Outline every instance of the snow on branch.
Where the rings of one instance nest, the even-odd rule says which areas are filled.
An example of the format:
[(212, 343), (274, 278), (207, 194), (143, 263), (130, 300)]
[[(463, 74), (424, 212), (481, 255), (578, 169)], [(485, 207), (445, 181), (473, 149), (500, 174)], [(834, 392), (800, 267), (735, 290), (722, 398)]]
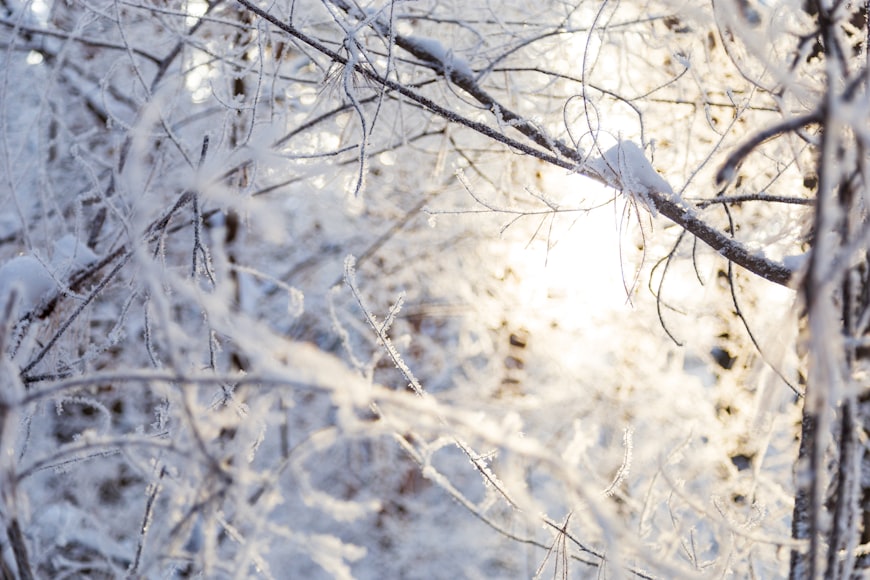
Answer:
[[(551, 137), (544, 129), (502, 104), (481, 87), (474, 76), (465, 74), (467, 67), (444, 62), (449, 53), (430, 42), (397, 34), (392, 34), (395, 44), (421, 60), (423, 64), (455, 84), (496, 117), (500, 127), (510, 127), (530, 140), (533, 145), (514, 138), (484, 123), (466, 117), (429, 99), (408, 86), (392, 80), (359, 63), (355, 64), (355, 70), (381, 86), (397, 93), (450, 122), (465, 126), (525, 154), (533, 156), (546, 162), (578, 173), (606, 184), (613, 185), (600, 165), (590, 165), (584, 151)], [(647, 188), (645, 202), (659, 214), (681, 226), (729, 260), (767, 280), (782, 285), (788, 286), (794, 272), (785, 265), (752, 251), (730, 236), (707, 223), (699, 217), (697, 210), (681, 198), (674, 198), (672, 191), (655, 191), (653, 176), (645, 169), (648, 164), (645, 159), (644, 171), (639, 170), (636, 164), (626, 163), (626, 167), (633, 167), (628, 174), (632, 181)], [(338, 63), (348, 65), (347, 59), (294, 27), (255, 5), (249, 0), (235, 0), (240, 4), (277, 27)], [(388, 35), (389, 26), (382, 18), (369, 19), (369, 25), (381, 34)], [(354, 7), (345, 0), (333, 0), (333, 4), (348, 13), (354, 12)], [(618, 170), (620, 153), (615, 153)], [(637, 158), (635, 154), (628, 152), (628, 157)]]
[(656, 205), (649, 195), (656, 193), (674, 195), (671, 187), (656, 171), (647, 159), (642, 149), (632, 141), (620, 141), (606, 151), (601, 158), (590, 160), (587, 164), (587, 168), (595, 172), (610, 186), (621, 191), (625, 195), (644, 204), (653, 216), (657, 215)]
[(96, 261), (97, 257), (91, 250), (72, 235), (66, 235), (55, 242), (52, 260), (48, 263), (33, 255), (26, 255), (13, 258), (0, 267), (0, 298), (8, 295), (17, 290), (18, 302), (17, 307), (20, 314), (31, 312), (66, 286), (69, 274), (85, 267)]

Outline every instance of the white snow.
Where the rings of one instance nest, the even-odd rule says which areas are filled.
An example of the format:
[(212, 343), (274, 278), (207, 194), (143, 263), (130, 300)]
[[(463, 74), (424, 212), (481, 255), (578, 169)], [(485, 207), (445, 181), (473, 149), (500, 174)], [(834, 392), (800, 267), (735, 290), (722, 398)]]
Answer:
[(783, 265), (794, 272), (796, 272), (801, 269), (808, 259), (809, 253), (805, 251), (805, 253), (794, 255), (790, 255), (783, 257)]
[(656, 210), (648, 195), (652, 193), (661, 193), (673, 196), (673, 189), (655, 169), (647, 159), (642, 149), (635, 142), (622, 140), (606, 151), (601, 158), (592, 159), (588, 164), (589, 168), (600, 176), (611, 186), (632, 197), (640, 197), (655, 216)]
[(405, 37), (406, 41), (414, 45), (420, 50), (429, 54), (431, 60), (442, 62), (446, 70), (451, 70), (463, 77), (473, 78), (474, 74), (466, 61), (456, 57), (452, 50), (448, 50), (441, 42), (435, 39), (419, 36)]
[(65, 281), (71, 273), (82, 268), (96, 260), (97, 256), (88, 248), (71, 235), (65, 235), (54, 244), (53, 257), (49, 266), (33, 255), (24, 255), (13, 258), (0, 267), (0, 305), (5, 305), (11, 292), (15, 289), (18, 294), (17, 313), (22, 314), (31, 311), (58, 290), (58, 281)]
[(56, 283), (48, 271), (39, 260), (32, 256), (19, 256), (9, 261), (0, 268), (0, 296), (4, 305), (13, 289), (17, 290), (18, 296), (18, 308), (17, 312), (21, 313), (33, 310), (37, 306), (56, 288)]
[(15, 235), (20, 229), (20, 221), (18, 217), (11, 213), (2, 213), (0, 216), (0, 238), (6, 238)]
[(52, 259), (51, 265), (53, 272), (57, 275), (61, 275), (65, 273), (70, 273), (83, 268), (96, 261), (97, 257), (86, 245), (82, 243), (72, 234), (67, 234), (54, 243), (54, 253)]
[(106, 556), (110, 556), (122, 561), (129, 557), (129, 552), (127, 548), (113, 540), (86, 509), (82, 509), (69, 504), (53, 504), (45, 506), (38, 506), (34, 519), (33, 529), (42, 546), (67, 546), (71, 544), (78, 544), (81, 549), (89, 550)]

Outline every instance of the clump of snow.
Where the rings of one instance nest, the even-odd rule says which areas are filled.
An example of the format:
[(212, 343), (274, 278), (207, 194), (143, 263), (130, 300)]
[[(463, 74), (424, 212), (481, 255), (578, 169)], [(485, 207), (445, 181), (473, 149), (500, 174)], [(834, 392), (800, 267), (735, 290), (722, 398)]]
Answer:
[(73, 272), (83, 268), (91, 264), (97, 260), (97, 255), (92, 252), (86, 245), (82, 243), (72, 234), (67, 234), (54, 243), (54, 253), (52, 259), (51, 265), (53, 272), (57, 275)]
[(602, 157), (590, 160), (587, 167), (599, 175), (609, 185), (634, 198), (641, 198), (654, 215), (656, 213), (654, 205), (648, 196), (653, 193), (661, 193), (673, 196), (673, 189), (653, 167), (646, 157), (642, 149), (634, 142), (622, 140), (605, 152)]
[(51, 262), (47, 264), (33, 255), (17, 256), (0, 267), (0, 303), (5, 304), (14, 290), (17, 295), (17, 306), (19, 314), (32, 311), (57, 291), (58, 285), (66, 280), (69, 274), (86, 266), (97, 259), (96, 255), (73, 235), (65, 235), (54, 244), (54, 250)]
[(802, 268), (806, 262), (809, 254), (805, 252), (801, 254), (795, 255), (791, 255), (783, 257), (783, 265), (787, 268), (795, 272)]
[(456, 57), (452, 50), (446, 49), (441, 42), (435, 39), (419, 36), (411, 36), (404, 39), (408, 44), (413, 45), (417, 52), (427, 53), (430, 61), (440, 61), (446, 70), (453, 71), (459, 75), (464, 77), (473, 78), (474, 75), (468, 63), (462, 59)]
[(18, 312), (24, 312), (31, 311), (43, 301), (52, 292), (56, 290), (56, 283), (46, 267), (36, 258), (32, 256), (19, 256), (10, 260), (0, 268), (0, 296), (6, 304), (12, 292), (16, 291), (18, 298)]
[(13, 236), (20, 228), (20, 222), (18, 217), (11, 213), (2, 213), (0, 216), (0, 238), (5, 238)]

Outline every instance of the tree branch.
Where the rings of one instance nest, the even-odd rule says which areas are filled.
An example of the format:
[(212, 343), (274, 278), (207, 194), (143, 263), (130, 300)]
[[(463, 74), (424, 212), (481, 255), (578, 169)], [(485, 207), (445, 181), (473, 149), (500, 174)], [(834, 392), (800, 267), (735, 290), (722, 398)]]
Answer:
[[(508, 136), (485, 124), (470, 119), (440, 105), (404, 85), (394, 81), (359, 63), (353, 63), (355, 71), (389, 90), (400, 94), (448, 121), (465, 126), (518, 151), (608, 185), (608, 181), (586, 164), (587, 160), (583, 152), (549, 136), (544, 130), (502, 104), (483, 89), (468, 66), (460, 61), (448, 59), (445, 54), (438, 54), (436, 44), (393, 33), (392, 37), (397, 45), (420, 61), (420, 65), (431, 70), (464, 91), (495, 116), (501, 125), (509, 126), (533, 142), (536, 148)], [(769, 281), (786, 286), (794, 273), (789, 267), (748, 250), (744, 245), (704, 222), (697, 214), (696, 208), (677, 196), (652, 190), (648, 195), (656, 210), (700, 239), (727, 259)], [(347, 66), (349, 60), (290, 24), (281, 20), (247, 0), (235, 0), (240, 4), (283, 31), (338, 63)], [(380, 35), (389, 36), (389, 24), (376, 16), (368, 22)], [(358, 14), (358, 10), (345, 0), (332, 0), (333, 4), (349, 14)]]

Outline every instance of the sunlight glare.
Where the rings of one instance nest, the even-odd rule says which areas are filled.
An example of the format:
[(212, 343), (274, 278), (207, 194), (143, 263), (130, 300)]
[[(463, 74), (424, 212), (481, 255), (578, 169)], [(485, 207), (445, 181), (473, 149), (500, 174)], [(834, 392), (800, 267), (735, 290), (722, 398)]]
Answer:
[[(639, 257), (633, 245), (622, 243), (622, 261), (627, 273), (623, 275), (620, 264), (620, 234), (615, 222), (613, 205), (609, 204), (587, 213), (558, 214), (548, 242), (547, 237), (548, 222), (543, 226), (533, 242), (529, 242), (539, 222), (527, 221), (523, 236), (517, 236), (510, 246), (508, 260), (518, 279), (519, 288), (516, 314), (525, 320), (526, 324), (537, 323), (557, 324), (564, 329), (580, 329), (592, 327), (605, 316), (615, 311), (630, 310), (626, 286), (631, 284)], [(590, 180), (576, 176), (564, 176), (558, 185), (569, 190), (584, 188), (588, 198), (603, 200), (613, 196), (612, 192)]]
[(186, 11), (189, 15), (186, 19), (186, 25), (189, 27), (193, 26), (197, 23), (198, 19), (204, 15), (208, 8), (208, 2), (201, 0), (188, 0), (186, 7)]
[[(213, 93), (209, 81), (212, 68), (205, 63), (210, 59), (207, 55), (195, 50), (191, 56), (190, 67), (186, 75), (185, 85), (191, 94), (191, 98), (194, 103), (201, 103), (209, 99)], [(194, 26), (200, 17), (204, 15), (208, 8), (208, 3), (202, 0), (189, 0), (186, 4), (186, 11), (188, 15), (185, 20), (188, 27)]]
[(31, 11), (35, 17), (37, 21), (42, 24), (46, 23), (48, 19), (50, 10), (48, 3), (44, 0), (34, 0), (31, 4)]

